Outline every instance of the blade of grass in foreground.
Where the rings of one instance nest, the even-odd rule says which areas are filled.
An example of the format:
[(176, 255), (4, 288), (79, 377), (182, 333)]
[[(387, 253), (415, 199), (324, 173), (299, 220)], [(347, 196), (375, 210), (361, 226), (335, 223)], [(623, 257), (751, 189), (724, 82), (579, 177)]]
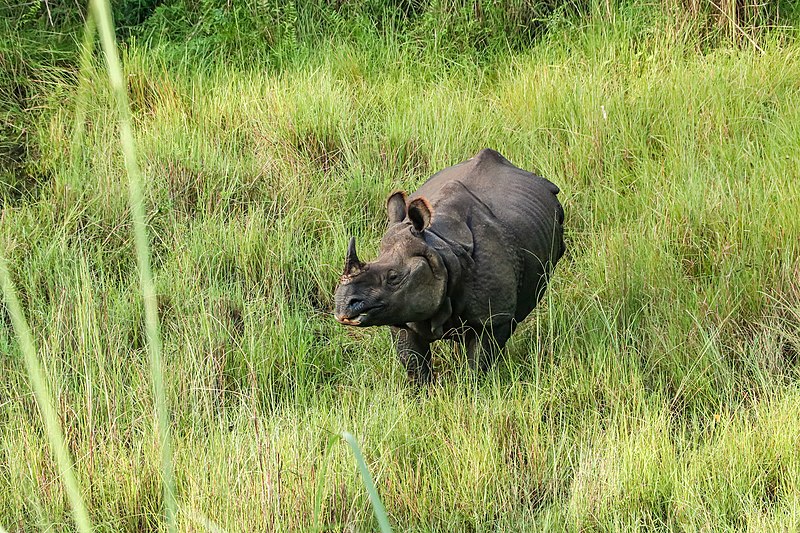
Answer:
[(155, 289), (151, 267), (141, 178), (131, 123), (131, 115), (121, 63), (119, 58), (108, 0), (91, 0), (91, 7), (105, 55), (109, 78), (119, 117), (121, 147), (129, 180), (129, 195), (141, 289), (143, 296), (146, 332), (161, 447), (161, 466), (167, 531), (176, 531), (176, 500), (168, 417), (161, 359), (162, 347)]
[(226, 533), (224, 529), (219, 526), (203, 514), (196, 510), (188, 509), (183, 505), (180, 509), (182, 514), (194, 522), (202, 526), (210, 533)]
[(355, 438), (348, 432), (342, 432), (341, 437), (348, 443), (352, 450), (362, 477), (362, 480), (368, 493), (376, 517), (383, 533), (391, 533), (392, 530), (388, 521), (385, 509), (379, 496), (370, 473), (367, 467), (363, 456)]
[(34, 394), (42, 416), (53, 453), (56, 458), (60, 473), (70, 504), (75, 522), (79, 531), (90, 533), (92, 526), (81, 495), (80, 488), (72, 468), (72, 462), (46, 381), (44, 373), (37, 356), (31, 332), (16, 294), (6, 262), (4, 254), (0, 254), (0, 282), (8, 311), (18, 340)]

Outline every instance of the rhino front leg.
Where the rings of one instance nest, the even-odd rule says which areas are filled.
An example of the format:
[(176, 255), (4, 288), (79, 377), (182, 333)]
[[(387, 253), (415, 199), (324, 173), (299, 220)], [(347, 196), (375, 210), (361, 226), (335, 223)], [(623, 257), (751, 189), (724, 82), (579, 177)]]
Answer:
[(476, 371), (485, 372), (491, 367), (495, 360), (497, 355), (504, 347), (511, 335), (512, 331), (512, 325), (510, 321), (502, 324), (492, 324), (479, 330), (471, 329), (466, 333), (466, 345), (468, 361), (471, 368)]
[(407, 373), (409, 379), (419, 384), (425, 384), (431, 381), (432, 375), (430, 342), (425, 340), (410, 329), (392, 326), (391, 329), (392, 338), (396, 348), (398, 356)]

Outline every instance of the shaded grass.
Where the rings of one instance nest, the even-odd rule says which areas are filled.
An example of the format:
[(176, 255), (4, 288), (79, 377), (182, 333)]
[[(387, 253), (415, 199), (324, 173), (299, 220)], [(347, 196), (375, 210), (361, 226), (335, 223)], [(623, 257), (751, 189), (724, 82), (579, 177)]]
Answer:
[[(230, 531), (316, 527), (371, 529), (378, 526), (346, 449), (335, 448), (324, 471), (328, 434), (348, 430), (359, 439), (392, 523), (400, 530), (578, 529), (795, 530), (800, 517), (797, 443), (800, 286), (797, 148), (800, 144), (800, 66), (796, 42), (763, 41), (764, 52), (725, 48), (701, 55), (667, 29), (635, 40), (629, 22), (620, 21), (566, 31), (526, 53), (495, 59), (491, 66), (420, 64), (404, 51), (336, 44), (281, 72), (198, 64), (175, 70), (154, 51), (131, 46), (124, 61), (136, 141), (141, 151), (144, 194), (164, 341), (165, 388), (173, 413), (176, 487), (180, 505)], [(53, 174), (39, 198), (4, 209), (0, 236), (54, 388), (55, 400), (94, 524), (106, 530), (155, 528), (162, 524), (158, 445), (130, 221), (110, 90), (101, 71), (89, 70), (83, 141), (72, 144), (73, 108), (54, 101), (40, 123), (41, 165)], [(343, 329), (330, 318), (331, 296), (349, 234), (357, 235), (367, 257), (375, 253), (384, 222), (384, 198), (397, 187), (412, 189), (434, 171), (470, 156), (486, 145), (559, 184), (566, 211), (568, 251), (541, 306), (516, 333), (501, 363), (482, 379), (468, 374), (462, 355), (445, 344), (434, 351), (441, 383), (420, 394), (406, 386), (384, 331)], [(17, 356), (2, 358), (0, 479), (12, 490), (0, 492), (0, 524), (22, 528), (68, 524), (66, 508)], [(2, 352), (17, 354), (7, 326), (0, 326)], [(196, 527), (190, 517), (177, 515), (180, 529)]]

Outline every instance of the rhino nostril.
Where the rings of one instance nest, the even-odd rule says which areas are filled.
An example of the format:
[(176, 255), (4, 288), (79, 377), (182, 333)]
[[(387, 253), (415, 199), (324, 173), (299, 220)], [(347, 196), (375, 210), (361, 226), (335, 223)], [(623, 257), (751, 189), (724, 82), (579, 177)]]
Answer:
[(357, 311), (363, 308), (364, 304), (363, 300), (359, 298), (352, 298), (348, 303), (348, 307), (352, 309)]

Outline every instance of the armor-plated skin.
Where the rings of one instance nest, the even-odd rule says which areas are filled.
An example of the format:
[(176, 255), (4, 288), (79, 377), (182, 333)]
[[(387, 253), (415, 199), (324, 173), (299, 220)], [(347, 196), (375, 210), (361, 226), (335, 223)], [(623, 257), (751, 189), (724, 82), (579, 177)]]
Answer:
[(344, 272), (335, 293), (335, 315), (341, 323), (353, 326), (389, 325), (398, 354), (411, 379), (423, 383), (431, 379), (430, 343), (444, 337), (453, 337), (466, 344), (469, 361), (474, 368), (485, 369), (492, 363), (498, 350), (502, 349), (518, 323), (528, 315), (542, 297), (552, 271), (564, 251), (563, 234), (564, 211), (556, 196), (560, 189), (547, 180), (517, 168), (497, 152), (485, 148), (468, 161), (445, 169), (434, 175), (409, 197), (402, 192), (392, 193), (387, 202), (389, 225), (376, 260), (366, 264), (357, 259), (354, 238), (350, 243)]

